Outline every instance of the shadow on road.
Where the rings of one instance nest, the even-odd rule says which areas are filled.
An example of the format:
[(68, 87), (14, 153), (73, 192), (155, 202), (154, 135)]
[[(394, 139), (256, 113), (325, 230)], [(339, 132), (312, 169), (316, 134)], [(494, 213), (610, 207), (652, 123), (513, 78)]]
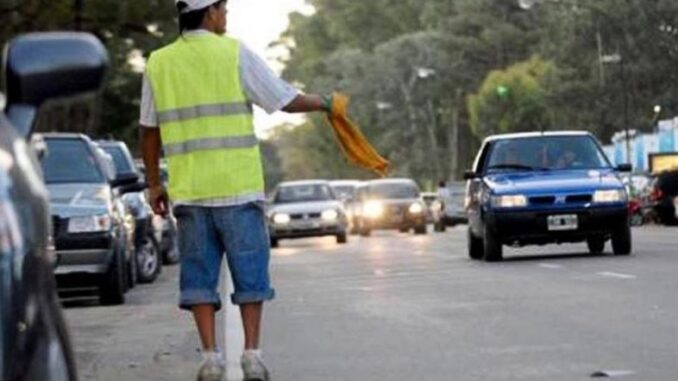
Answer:
[(619, 258), (611, 254), (601, 253), (603, 254), (580, 253), (565, 253), (563, 254), (543, 254), (525, 255), (521, 255), (505, 257), (503, 261), (506, 262), (535, 261), (552, 260), (568, 260), (572, 259), (593, 258)]

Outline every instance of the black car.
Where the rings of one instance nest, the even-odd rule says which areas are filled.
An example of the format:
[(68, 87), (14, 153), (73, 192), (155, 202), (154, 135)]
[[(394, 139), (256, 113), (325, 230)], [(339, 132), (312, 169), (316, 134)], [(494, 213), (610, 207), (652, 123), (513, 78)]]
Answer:
[(128, 187), (137, 185), (138, 178), (116, 177), (113, 165), (101, 150), (86, 136), (79, 134), (51, 134), (43, 134), (47, 147), (47, 152), (42, 162), (43, 171), (50, 195), (53, 218), (53, 231), (58, 261), (56, 270), (58, 285), (66, 287), (97, 286), (101, 304), (122, 304), (131, 279), (137, 273), (133, 246), (129, 246), (125, 209), (121, 198), (122, 194), (138, 190)]
[(64, 381), (77, 379), (73, 353), (56, 294), (56, 285), (53, 272), (56, 259), (49, 248), (50, 218), (47, 191), (42, 181), (36, 152), (30, 148), (26, 140), (31, 134), (38, 109), (48, 99), (73, 96), (83, 92), (96, 91), (102, 80), (107, 60), (105, 49), (94, 37), (83, 34), (48, 33), (27, 35), (16, 39), (8, 46), (4, 70), (8, 103), (5, 113), (0, 114), (0, 379), (5, 380), (44, 381)]
[(674, 203), (674, 199), (678, 196), (678, 170), (672, 170), (658, 174), (651, 185), (651, 198), (654, 211), (660, 223), (667, 225), (678, 225), (678, 220)]
[[(162, 268), (161, 252), (154, 229), (152, 211), (143, 191), (126, 193), (122, 199), (129, 213), (134, 217), (135, 221), (134, 243), (138, 278), (141, 283), (152, 283), (160, 273)], [(139, 179), (139, 172), (126, 144), (120, 141), (108, 140), (96, 142), (104, 151), (111, 156), (115, 165), (116, 177), (121, 178)]]
[(373, 230), (398, 230), (402, 232), (406, 232), (413, 229), (416, 235), (427, 234), (426, 206), (422, 198), (418, 185), (410, 179), (386, 179), (384, 180), (371, 180), (357, 190), (357, 198), (360, 205), (360, 211), (357, 223), (359, 233), (363, 236), (369, 236)]

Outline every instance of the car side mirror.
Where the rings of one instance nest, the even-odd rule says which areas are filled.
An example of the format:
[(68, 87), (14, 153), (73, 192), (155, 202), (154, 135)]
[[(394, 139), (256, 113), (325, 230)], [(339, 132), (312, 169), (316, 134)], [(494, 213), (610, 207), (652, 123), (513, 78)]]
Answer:
[[(119, 188), (131, 186), (141, 182), (138, 175), (134, 173), (124, 173), (116, 176), (111, 182), (111, 187), (115, 188)], [(130, 193), (129, 191), (124, 193)], [(121, 191), (122, 193), (122, 188)]]
[(621, 164), (616, 167), (616, 171), (623, 172), (632, 172), (633, 168), (634, 167), (630, 164)]
[(468, 170), (464, 172), (464, 180), (473, 180), (477, 178), (478, 176), (476, 172), (469, 170)]
[(148, 188), (148, 184), (144, 182), (138, 182), (130, 184), (126, 185), (123, 185), (119, 187), (119, 194), (135, 193), (144, 191)]
[(20, 36), (12, 40), (5, 49), (3, 76), (5, 92), (7, 96), (7, 115), (18, 132), (26, 138), (30, 135), (39, 109), (46, 102), (53, 99), (71, 97), (96, 92), (101, 86), (108, 63), (108, 54), (102, 43), (91, 34), (71, 32), (50, 32), (48, 33), (32, 33)]

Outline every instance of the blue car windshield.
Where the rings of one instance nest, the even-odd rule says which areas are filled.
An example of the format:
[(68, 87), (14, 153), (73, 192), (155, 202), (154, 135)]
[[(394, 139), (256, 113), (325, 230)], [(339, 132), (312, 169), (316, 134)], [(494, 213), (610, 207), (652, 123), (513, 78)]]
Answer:
[(496, 141), (492, 146), (486, 163), (485, 170), (490, 172), (518, 170), (558, 170), (581, 169), (597, 169), (610, 168), (609, 161), (591, 136), (540, 136), (538, 137), (507, 139)]
[(106, 182), (105, 178), (99, 167), (97, 160), (92, 151), (88, 147), (86, 143), (78, 139), (46, 139), (47, 149), (47, 153), (45, 157), (41, 162), (46, 184), (69, 183), (102, 183)]

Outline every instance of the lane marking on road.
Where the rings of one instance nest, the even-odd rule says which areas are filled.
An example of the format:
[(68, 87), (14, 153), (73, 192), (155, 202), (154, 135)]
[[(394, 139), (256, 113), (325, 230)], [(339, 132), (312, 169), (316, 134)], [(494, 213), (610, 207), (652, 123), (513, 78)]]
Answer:
[(600, 371), (594, 372), (591, 376), (591, 378), (616, 378), (634, 375), (638, 374), (634, 371), (628, 370), (602, 370), (604, 371)]
[(597, 275), (607, 277), (622, 279), (637, 279), (636, 275), (620, 273), (612, 272), (599, 272), (595, 274)]
[(232, 285), (231, 276), (225, 260), (222, 270), (222, 285), (221, 289), (223, 293), (222, 297), (225, 308), (222, 314), (224, 341), (221, 345), (225, 357), (227, 374), (227, 381), (238, 381), (242, 380), (243, 376), (240, 364), (240, 354), (244, 347), (244, 333), (242, 327), (242, 320), (238, 307), (232, 304), (228, 290)]
[(565, 267), (562, 265), (546, 263), (540, 263), (538, 266), (542, 268), (549, 269), (561, 269)]

